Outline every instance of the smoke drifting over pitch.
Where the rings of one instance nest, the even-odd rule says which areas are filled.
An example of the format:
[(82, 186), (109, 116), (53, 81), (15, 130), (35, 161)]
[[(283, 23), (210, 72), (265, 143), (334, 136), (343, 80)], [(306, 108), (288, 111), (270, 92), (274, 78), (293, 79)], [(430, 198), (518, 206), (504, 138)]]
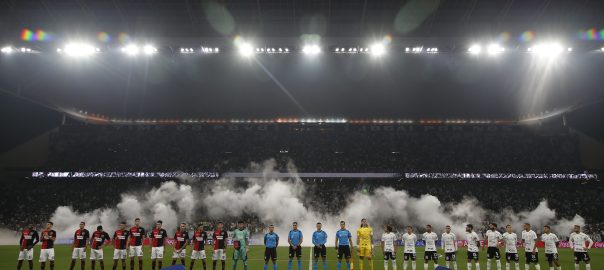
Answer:
[[(211, 219), (219, 219), (233, 221), (244, 215), (256, 215), (265, 224), (275, 224), (277, 232), (285, 239), (293, 221), (297, 221), (304, 235), (304, 245), (311, 245), (311, 236), (317, 222), (322, 222), (329, 236), (328, 244), (333, 244), (333, 236), (338, 228), (340, 219), (346, 221), (350, 230), (354, 233), (358, 227), (362, 218), (367, 218), (374, 231), (376, 239), (381, 235), (383, 224), (392, 223), (423, 228), (427, 224), (431, 224), (436, 232), (441, 232), (445, 225), (452, 225), (454, 231), (462, 240), (465, 224), (470, 223), (479, 226), (487, 217), (501, 225), (512, 224), (515, 231), (520, 232), (522, 223), (529, 222), (539, 231), (541, 226), (549, 223), (555, 232), (562, 236), (568, 235), (573, 224), (584, 225), (584, 218), (577, 216), (571, 220), (558, 220), (555, 215), (555, 211), (549, 208), (546, 201), (542, 201), (535, 209), (517, 212), (508, 209), (495, 213), (481, 207), (480, 202), (473, 198), (467, 198), (459, 202), (442, 204), (437, 197), (427, 194), (418, 197), (413, 197), (403, 190), (396, 190), (390, 187), (379, 187), (369, 194), (358, 191), (352, 193), (340, 214), (334, 215), (307, 205), (305, 201), (312, 200), (314, 195), (311, 188), (298, 178), (283, 180), (274, 177), (274, 161), (270, 160), (262, 164), (252, 164), (252, 170), (264, 173), (262, 178), (248, 178), (243, 180), (229, 179), (221, 179), (201, 184), (199, 190), (186, 183), (198, 180), (190, 179), (182, 179), (181, 184), (170, 181), (143, 194), (122, 194), (122, 199), (114, 208), (98, 209), (88, 213), (77, 213), (69, 206), (62, 206), (57, 208), (51, 220), (55, 223), (59, 238), (70, 238), (81, 220), (86, 221), (89, 230), (102, 223), (106, 231), (112, 232), (122, 220), (126, 220), (130, 225), (135, 217), (141, 217), (145, 228), (150, 228), (156, 220), (163, 220), (165, 227), (171, 235), (180, 222), (195, 223)], [(290, 171), (295, 173), (295, 168), (292, 164)], [(262, 237), (258, 234), (253, 237)]]

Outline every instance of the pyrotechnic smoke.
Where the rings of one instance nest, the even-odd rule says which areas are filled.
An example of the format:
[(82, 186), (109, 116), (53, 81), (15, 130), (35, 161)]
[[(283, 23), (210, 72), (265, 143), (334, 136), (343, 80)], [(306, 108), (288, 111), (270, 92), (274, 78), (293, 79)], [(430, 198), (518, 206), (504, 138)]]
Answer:
[[(339, 220), (346, 221), (350, 230), (354, 233), (358, 227), (362, 218), (367, 218), (373, 227), (376, 239), (382, 232), (382, 226), (387, 223), (402, 226), (410, 225), (421, 229), (427, 224), (431, 224), (436, 232), (442, 231), (445, 225), (452, 225), (454, 232), (463, 240), (465, 224), (471, 223), (478, 227), (485, 219), (497, 222), (501, 227), (505, 224), (512, 224), (518, 233), (521, 229), (521, 223), (530, 222), (536, 231), (541, 231), (541, 226), (548, 224), (560, 235), (567, 235), (573, 224), (584, 225), (584, 219), (577, 215), (573, 220), (558, 220), (554, 210), (549, 208), (546, 201), (541, 202), (535, 209), (517, 212), (507, 209), (498, 213), (484, 209), (475, 198), (466, 198), (459, 202), (442, 204), (437, 197), (427, 194), (417, 197), (413, 197), (403, 190), (396, 190), (390, 187), (380, 187), (369, 193), (359, 191), (352, 193), (339, 214), (329, 214), (323, 209), (315, 209), (305, 202), (314, 199), (313, 190), (299, 178), (285, 180), (274, 177), (275, 162), (271, 160), (261, 164), (254, 164), (250, 167), (257, 172), (262, 172), (263, 177), (258, 178), (234, 179), (219, 179), (194, 190), (192, 185), (170, 181), (143, 194), (122, 194), (122, 200), (115, 207), (95, 210), (88, 213), (76, 213), (69, 205), (57, 208), (52, 218), (60, 239), (70, 237), (76, 229), (80, 221), (86, 221), (91, 231), (99, 224), (103, 225), (106, 231), (113, 231), (121, 220), (126, 220), (130, 225), (135, 217), (140, 217), (147, 229), (157, 220), (162, 220), (166, 229), (171, 235), (179, 222), (195, 222), (220, 219), (234, 221), (245, 215), (258, 217), (264, 224), (275, 224), (278, 233), (285, 239), (293, 221), (297, 221), (304, 235), (304, 244), (309, 246), (316, 222), (323, 222), (324, 228), (330, 236), (328, 244), (333, 244), (333, 236), (339, 227)], [(290, 165), (291, 171), (295, 173), (295, 167)], [(189, 178), (186, 183), (193, 182)]]

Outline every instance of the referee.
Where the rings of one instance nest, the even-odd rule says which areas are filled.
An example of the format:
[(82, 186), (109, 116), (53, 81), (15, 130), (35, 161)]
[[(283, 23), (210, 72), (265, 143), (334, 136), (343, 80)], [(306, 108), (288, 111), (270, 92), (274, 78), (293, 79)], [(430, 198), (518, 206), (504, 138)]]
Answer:
[(318, 258), (320, 257), (322, 258), (323, 266), (323, 270), (327, 270), (326, 257), (326, 249), (325, 245), (327, 240), (327, 236), (326, 232), (322, 230), (322, 225), (320, 222), (316, 224), (317, 231), (313, 232), (312, 238), (312, 242), (314, 246), (314, 270), (317, 270)]

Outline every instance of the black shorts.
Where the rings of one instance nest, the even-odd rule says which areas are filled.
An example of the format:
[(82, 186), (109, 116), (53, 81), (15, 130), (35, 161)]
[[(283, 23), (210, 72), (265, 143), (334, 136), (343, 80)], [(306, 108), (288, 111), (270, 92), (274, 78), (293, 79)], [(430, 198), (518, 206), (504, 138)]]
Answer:
[(404, 255), (404, 260), (406, 261), (410, 260), (415, 261), (416, 259), (416, 253), (406, 253), (402, 254)]
[(446, 253), (445, 254), (445, 261), (456, 261), (456, 252), (448, 252)]
[(559, 260), (558, 255), (557, 253), (546, 253), (545, 255), (548, 262), (552, 262), (557, 261)]
[(264, 259), (265, 261), (269, 261), (267, 260), (272, 259), (273, 261), (277, 260), (277, 249), (276, 247), (270, 248), (267, 247), (265, 250)]
[(518, 253), (507, 253), (506, 251), (506, 261), (508, 262), (512, 261), (517, 262), (519, 262), (519, 257)]
[(586, 252), (574, 252), (574, 261), (577, 262), (582, 261), (586, 262), (586, 263), (590, 261), (590, 258), (588, 253)]
[(384, 260), (396, 260), (396, 254), (397, 253), (388, 251), (384, 253)]
[(321, 257), (325, 258), (326, 256), (326, 249), (325, 245), (320, 245), (319, 248), (316, 246), (314, 246), (313, 251), (314, 257), (316, 258)]
[(344, 258), (346, 259), (350, 259), (351, 257), (351, 251), (350, 246), (339, 245), (337, 249), (337, 258), (340, 259)]
[(293, 246), (289, 246), (289, 258), (293, 258), (294, 256), (298, 258), (301, 258), (302, 256), (302, 250), (301, 246), (297, 246), (297, 247), (295, 250)]
[(525, 252), (526, 264), (531, 263), (533, 263), (538, 264), (539, 262), (538, 258), (538, 254), (537, 252), (533, 254), (532, 252)]
[(472, 252), (468, 251), (467, 254), (467, 259), (470, 260), (479, 260), (479, 252)]
[(487, 258), (490, 259), (494, 258), (498, 260), (501, 258), (499, 248), (495, 247), (488, 247), (487, 250)]
[(425, 251), (424, 254), (424, 260), (427, 261), (432, 260), (437, 261), (438, 259), (438, 253), (435, 251)]

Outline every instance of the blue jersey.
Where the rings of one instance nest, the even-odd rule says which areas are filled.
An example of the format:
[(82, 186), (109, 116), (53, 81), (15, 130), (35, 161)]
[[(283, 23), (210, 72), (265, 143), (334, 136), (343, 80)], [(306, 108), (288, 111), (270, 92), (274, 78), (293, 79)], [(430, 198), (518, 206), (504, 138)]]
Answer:
[(352, 236), (350, 232), (346, 229), (341, 229), (336, 233), (336, 237), (338, 240), (338, 245), (341, 246), (348, 246), (350, 245), (349, 240), (351, 237)]
[(277, 247), (279, 239), (279, 235), (273, 232), (268, 232), (270, 233), (266, 233), (264, 237), (264, 243), (267, 248), (273, 248)]
[(296, 229), (297, 230), (291, 230), (289, 233), (288, 238), (293, 246), (297, 246), (301, 244), (302, 237), (302, 233), (301, 231)]
[(325, 231), (321, 230), (319, 231), (315, 231), (312, 236), (312, 241), (313, 245), (325, 245), (327, 240), (327, 235)]

